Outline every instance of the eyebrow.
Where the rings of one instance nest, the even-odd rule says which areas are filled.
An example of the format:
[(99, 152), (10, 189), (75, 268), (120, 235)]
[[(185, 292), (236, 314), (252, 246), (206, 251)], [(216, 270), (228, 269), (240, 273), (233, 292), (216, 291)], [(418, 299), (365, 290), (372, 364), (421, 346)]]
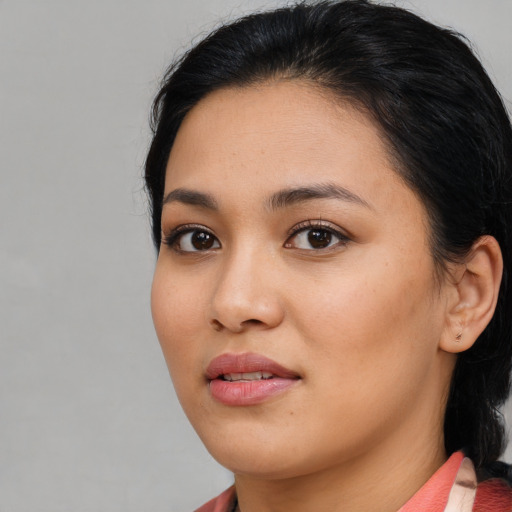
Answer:
[(173, 190), (166, 195), (161, 206), (174, 202), (178, 202), (189, 205), (198, 206), (207, 209), (218, 211), (218, 205), (215, 199), (209, 194), (204, 193), (184, 188), (179, 188)]
[[(370, 209), (374, 209), (366, 201), (356, 194), (341, 186), (330, 183), (323, 184), (315, 184), (303, 187), (294, 187), (280, 190), (272, 195), (267, 202), (268, 207), (272, 210), (280, 209), (314, 199), (338, 199), (362, 205)], [(198, 206), (207, 209), (216, 211), (219, 209), (217, 201), (212, 195), (189, 189), (183, 188), (171, 190), (164, 198), (162, 205), (168, 204), (174, 202), (178, 202), (189, 205)]]
[(323, 184), (316, 184), (304, 187), (290, 188), (281, 190), (272, 195), (268, 202), (268, 206), (273, 210), (283, 208), (314, 199), (339, 199), (358, 204), (373, 210), (369, 203), (359, 196), (345, 188), (341, 186), (329, 183)]

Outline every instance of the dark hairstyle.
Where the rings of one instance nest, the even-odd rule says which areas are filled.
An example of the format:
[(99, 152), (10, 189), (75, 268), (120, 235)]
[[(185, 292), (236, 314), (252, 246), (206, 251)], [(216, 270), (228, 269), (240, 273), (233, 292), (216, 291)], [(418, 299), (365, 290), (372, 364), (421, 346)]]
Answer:
[(499, 473), (503, 467), (495, 462), (503, 452), (505, 442), (504, 427), (499, 409), (509, 395), (512, 354), (512, 236), (512, 130), (506, 110), (495, 88), (479, 62), (460, 35), (432, 24), (405, 10), (391, 6), (373, 4), (365, 0), (348, 0), (297, 5), (248, 16), (218, 29), (192, 49), (168, 71), (154, 103), (152, 120), (153, 138), (146, 162), (145, 177), (150, 203), (154, 241), (158, 251), (161, 238), (160, 220), (167, 162), (176, 134), (185, 115), (206, 95), (219, 88), (245, 86), (275, 79), (302, 79), (329, 90), (371, 116), (384, 135), (398, 172), (425, 204), (430, 216), (433, 258), (442, 272), (447, 261), (462, 260), (479, 236), (493, 235), (500, 244), (504, 260), (504, 273), (495, 316), (473, 347), (458, 356), (445, 415), (445, 446), (448, 453), (463, 449), (473, 459), (481, 477)]

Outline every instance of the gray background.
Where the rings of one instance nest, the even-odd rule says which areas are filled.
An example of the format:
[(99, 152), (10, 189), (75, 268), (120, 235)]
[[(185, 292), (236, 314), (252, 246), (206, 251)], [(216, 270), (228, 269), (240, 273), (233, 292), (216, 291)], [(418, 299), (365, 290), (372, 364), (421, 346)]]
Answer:
[[(211, 459), (188, 425), (174, 395), (153, 329), (149, 309), (149, 289), (154, 261), (140, 173), (148, 141), (147, 114), (161, 74), (173, 56), (219, 21), (263, 5), (276, 6), (278, 1), (202, 0), (0, 0), (0, 147), (1, 161), (0, 216), (0, 512), (75, 511), (171, 512), (189, 511), (229, 485), (231, 476)], [(437, 22), (457, 27), (474, 41), (485, 64), (505, 98), (512, 99), (511, 30), (512, 0), (414, 0), (401, 2)]]

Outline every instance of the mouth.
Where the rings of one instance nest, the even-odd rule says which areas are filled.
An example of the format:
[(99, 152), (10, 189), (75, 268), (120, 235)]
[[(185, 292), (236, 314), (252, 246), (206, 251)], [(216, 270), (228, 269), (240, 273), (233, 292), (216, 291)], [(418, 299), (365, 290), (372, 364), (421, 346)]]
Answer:
[(277, 395), (285, 392), (299, 382), (301, 378), (299, 374), (262, 355), (251, 353), (233, 354), (227, 353), (213, 359), (208, 366), (206, 373), (210, 392), (212, 397), (225, 405), (236, 406), (246, 406), (259, 404)]
[(263, 371), (255, 371), (257, 372), (239, 373), (230, 373), (221, 375), (220, 378), (223, 380), (231, 382), (248, 382), (258, 380), (266, 380), (271, 379), (275, 376), (272, 373)]

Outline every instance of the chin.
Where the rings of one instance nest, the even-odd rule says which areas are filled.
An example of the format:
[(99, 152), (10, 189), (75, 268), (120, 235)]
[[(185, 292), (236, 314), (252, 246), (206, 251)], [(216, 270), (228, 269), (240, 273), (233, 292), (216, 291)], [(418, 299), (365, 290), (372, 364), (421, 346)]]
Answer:
[(281, 436), (271, 429), (258, 436), (256, 432), (248, 433), (246, 429), (240, 428), (224, 433), (216, 438), (201, 437), (211, 456), (221, 465), (236, 475), (247, 476), (263, 480), (277, 480), (301, 477), (339, 464), (340, 460), (348, 459), (353, 455), (339, 450), (335, 453), (330, 446), (321, 446), (322, 443), (315, 443), (311, 438), (305, 439), (300, 433), (284, 432), (281, 428)]
[(244, 476), (248, 476), (262, 480), (278, 480), (299, 477), (311, 472), (311, 468), (307, 463), (290, 458), (290, 454), (263, 454), (266, 448), (260, 448), (249, 454), (232, 453), (214, 454), (211, 452), (215, 459), (223, 466), (236, 475)]
[(279, 479), (297, 476), (307, 471), (307, 464), (300, 461), (300, 455), (295, 448), (289, 446), (289, 439), (294, 436), (288, 436), (288, 444), (284, 436), (274, 435), (269, 431), (258, 433), (239, 426), (238, 428), (218, 431), (213, 435), (198, 432), (205, 446), (214, 459), (224, 467), (235, 474), (242, 475), (248, 475), (263, 479)]

